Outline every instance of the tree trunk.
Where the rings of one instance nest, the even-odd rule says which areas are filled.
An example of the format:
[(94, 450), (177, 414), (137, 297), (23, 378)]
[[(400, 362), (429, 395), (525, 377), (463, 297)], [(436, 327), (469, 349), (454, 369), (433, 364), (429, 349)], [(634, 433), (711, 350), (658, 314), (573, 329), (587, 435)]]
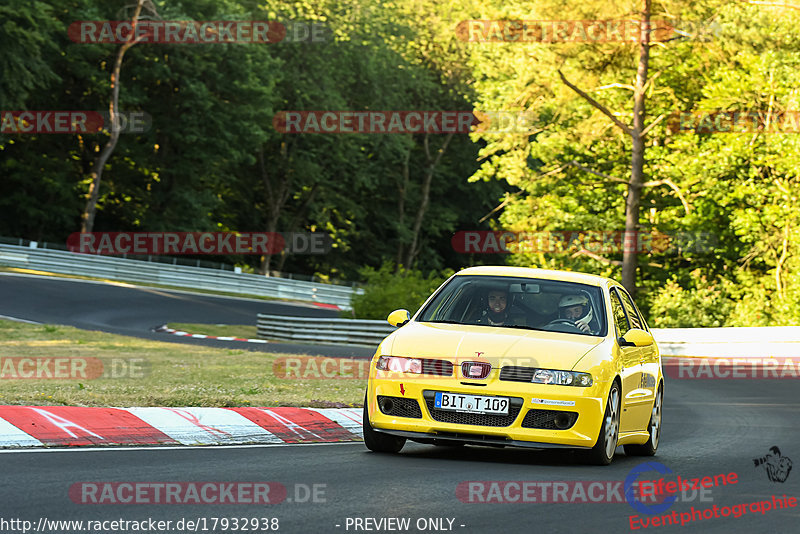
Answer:
[[(263, 146), (258, 154), (258, 159), (259, 169), (265, 188), (266, 196), (266, 200), (269, 212), (266, 231), (271, 234), (276, 231), (282, 207), (288, 197), (289, 186), (288, 179), (285, 175), (281, 181), (273, 187), (271, 175), (267, 170), (264, 160)], [(265, 254), (260, 257), (260, 261), (259, 274), (269, 276), (269, 272), (272, 258), (272, 254)], [(285, 143), (282, 143), (281, 150), (281, 156), (286, 156), (286, 148)]]
[[(91, 179), (86, 204), (81, 219), (81, 232), (92, 232), (95, 218), (100, 186), (104, 167), (114, 150), (118, 141), (120, 133), (117, 117), (119, 101), (120, 79), (121, 66), (124, 56), (128, 49), (136, 44), (137, 40), (131, 40), (123, 43), (117, 54), (111, 77), (112, 98), (109, 107), (109, 120), (111, 124), (111, 136), (92, 166)], [(132, 19), (132, 26), (131, 35), (134, 34), (145, 0), (138, 0)]]
[[(278, 224), (282, 210), (291, 192), (291, 177), (288, 172), (288, 155), (289, 149), (286, 142), (282, 142), (280, 147), (279, 154), (282, 161), (283, 172), (269, 173), (265, 164), (263, 147), (259, 150), (258, 157), (259, 170), (265, 187), (266, 201), (269, 210), (266, 231), (272, 233), (277, 231)], [(259, 273), (268, 277), (272, 259), (272, 254), (267, 254), (260, 257)], [(274, 175), (276, 183), (272, 184)]]
[[(405, 220), (405, 204), (409, 181), (409, 175), (410, 171), (409, 167), (412, 145), (408, 149), (402, 167), (402, 181), (398, 186), (398, 192), (397, 209), (398, 217), (397, 224), (398, 232), (402, 234), (402, 230)], [(395, 264), (396, 264), (396, 273), (399, 272), (403, 262), (404, 250), (403, 236), (398, 234), (398, 239)]]
[[(297, 229), (303, 227), (302, 223), (306, 216), (308, 206), (314, 198), (319, 188), (319, 183), (314, 183), (310, 191), (302, 203), (297, 209), (293, 218), (286, 231), (289, 232), (293, 232)], [(276, 266), (277, 271), (282, 272), (288, 254), (285, 249), (280, 252), (277, 268)], [(286, 246), (290, 246), (290, 243), (286, 243)]]
[(435, 157), (432, 158), (429, 147), (429, 134), (425, 134), (424, 141), (424, 145), (427, 161), (427, 165), (421, 192), (422, 196), (419, 205), (412, 230), (412, 241), (406, 252), (406, 259), (404, 263), (405, 267), (410, 269), (418, 253), (421, 229), (425, 214), (429, 203), (430, 191), (430, 187), (435, 169), (439, 162), (454, 134), (449, 132), (442, 146), (437, 152)]
[[(270, 276), (269, 272), (273, 254), (266, 254), (261, 256), (261, 261), (260, 266), (259, 273), (266, 276)], [(275, 212), (275, 214), (270, 216), (268, 222), (266, 231), (270, 234), (268, 235), (273, 235), (277, 228), (278, 212)]]
[[(636, 84), (634, 90), (634, 110), (633, 125), (629, 126), (621, 121), (607, 108), (570, 82), (560, 70), (558, 72), (563, 82), (580, 96), (605, 115), (622, 131), (631, 137), (632, 141), (631, 174), (626, 197), (625, 228), (625, 237), (623, 245), (622, 280), (623, 285), (634, 297), (636, 290), (636, 277), (639, 242), (638, 234), (641, 191), (645, 184), (644, 177), (645, 136), (649, 128), (660, 120), (658, 119), (646, 129), (644, 125), (646, 110), (646, 97), (645, 92), (648, 74), (650, 34), (651, 0), (642, 0), (643, 4), (640, 21), (640, 40)], [(688, 212), (688, 208), (679, 191), (671, 182), (665, 180), (660, 182), (651, 182), (647, 185), (656, 185), (660, 183), (666, 183), (675, 189)]]
[(641, 16), (642, 37), (639, 47), (639, 58), (634, 97), (634, 104), (633, 125), (631, 130), (632, 144), (631, 177), (628, 187), (626, 202), (625, 233), (626, 242), (623, 248), (622, 284), (635, 298), (637, 264), (639, 249), (639, 218), (641, 195), (644, 179), (644, 163), (645, 139), (643, 134), (645, 114), (645, 86), (647, 82), (649, 59), (651, 0), (643, 0), (643, 10)]

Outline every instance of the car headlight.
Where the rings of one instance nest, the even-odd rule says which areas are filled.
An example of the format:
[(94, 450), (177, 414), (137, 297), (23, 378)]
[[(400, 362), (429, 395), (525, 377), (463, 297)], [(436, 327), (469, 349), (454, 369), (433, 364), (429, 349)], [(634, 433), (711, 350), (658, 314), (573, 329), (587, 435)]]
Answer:
[(579, 372), (552, 370), (542, 369), (537, 369), (534, 373), (532, 380), (533, 383), (586, 387), (591, 386), (593, 382), (591, 374)]
[(418, 358), (413, 358), (390, 356), (381, 356), (376, 365), (376, 369), (384, 371), (399, 372), (421, 374), (422, 372), (422, 361)]

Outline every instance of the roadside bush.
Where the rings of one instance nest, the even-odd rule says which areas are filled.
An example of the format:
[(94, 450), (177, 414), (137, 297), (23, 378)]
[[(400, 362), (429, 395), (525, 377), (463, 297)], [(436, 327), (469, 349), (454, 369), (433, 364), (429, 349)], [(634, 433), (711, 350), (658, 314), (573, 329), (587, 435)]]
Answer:
[(795, 326), (800, 324), (800, 275), (793, 270), (781, 276), (782, 291), (777, 291), (774, 271), (768, 275), (758, 276), (747, 274), (740, 275), (737, 280), (741, 291), (741, 296), (737, 300), (729, 318), (727, 326)]
[(364, 295), (354, 295), (352, 299), (353, 315), (359, 319), (384, 319), (394, 310), (404, 308), (408, 310), (413, 314), (423, 304), (425, 299), (454, 272), (450, 270), (440, 273), (432, 272), (425, 276), (421, 271), (402, 269), (396, 272), (396, 266), (391, 262), (386, 262), (377, 270), (371, 267), (362, 268), (359, 273), (364, 282)]
[(729, 316), (733, 310), (734, 304), (723, 282), (716, 284), (709, 284), (705, 278), (696, 279), (694, 288), (683, 288), (674, 277), (664, 285), (652, 301), (649, 314), (653, 328), (685, 328), (718, 327), (727, 326)]

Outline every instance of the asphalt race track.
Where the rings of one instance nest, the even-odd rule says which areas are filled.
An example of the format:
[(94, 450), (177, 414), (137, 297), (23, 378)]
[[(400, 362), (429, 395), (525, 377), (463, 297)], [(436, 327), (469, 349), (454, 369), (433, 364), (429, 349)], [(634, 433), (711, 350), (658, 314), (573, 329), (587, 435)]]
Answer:
[[(571, 452), (469, 447), (458, 449), (410, 444), (398, 455), (369, 454), (361, 443), (230, 448), (87, 450), (0, 453), (3, 476), (3, 513), (36, 522), (42, 517), (63, 520), (140, 520), (150, 517), (161, 520), (278, 517), (280, 532), (303, 533), (330, 532), (356, 532), (354, 518), (410, 518), (409, 532), (419, 532), (415, 522), (429, 518), (453, 518), (452, 531), (466, 533), (578, 533), (614, 533), (630, 531), (629, 516), (647, 517), (625, 503), (464, 503), (455, 495), (458, 484), (467, 481), (624, 481), (631, 471), (645, 459), (625, 456), (620, 446), (612, 466), (600, 467), (577, 464)], [(784, 457), (800, 459), (800, 432), (796, 424), (800, 417), (796, 383), (789, 380), (762, 381), (742, 380), (671, 381), (666, 386), (663, 440), (655, 460), (672, 470), (670, 477), (696, 478), (736, 472), (737, 483), (692, 496), (657, 515), (683, 512), (769, 500), (774, 496), (798, 496), (800, 473), (791, 470), (786, 482), (770, 482), (764, 467), (755, 467), (753, 459), (767, 454), (771, 446), (778, 446)], [(276, 482), (288, 488), (286, 501), (268, 505), (214, 504), (79, 504), (69, 499), (69, 487), (77, 482), (201, 482), (205, 481)], [(681, 526), (649, 527), (647, 531), (782, 533), (797, 532), (800, 508), (707, 519)], [(304, 502), (316, 483), (318, 502)], [(641, 476), (644, 481), (663, 476), (651, 471)], [(510, 498), (520, 498), (520, 492), (509, 492)]]
[(270, 352), (298, 353), (344, 357), (370, 357), (375, 351), (368, 348), (337, 346), (305, 345), (282, 343), (255, 344), (242, 342), (196, 339), (153, 332), (153, 328), (169, 322), (217, 324), (256, 324), (257, 313), (293, 316), (318, 317), (338, 317), (337, 311), (307, 304), (240, 298), (140, 287), (117, 283), (108, 283), (49, 277), (0, 273), (0, 315), (49, 324), (59, 324), (160, 341)]

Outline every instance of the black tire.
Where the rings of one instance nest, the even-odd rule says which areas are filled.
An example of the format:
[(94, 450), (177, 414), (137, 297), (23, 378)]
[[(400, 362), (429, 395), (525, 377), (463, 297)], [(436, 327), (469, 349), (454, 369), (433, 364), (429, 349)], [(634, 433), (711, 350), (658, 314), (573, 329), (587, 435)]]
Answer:
[(588, 463), (595, 465), (608, 465), (612, 462), (617, 445), (619, 434), (621, 406), (621, 389), (618, 382), (615, 379), (610, 389), (604, 413), (603, 420), (596, 443), (592, 449), (584, 453), (584, 460)]
[(655, 456), (660, 439), (662, 424), (663, 394), (663, 384), (661, 384), (655, 397), (651, 413), (651, 418), (648, 424), (648, 429), (650, 437), (647, 443), (640, 445), (636, 444), (624, 445), (624, 450), (627, 456)]
[(365, 394), (363, 413), (363, 418), (362, 425), (364, 441), (365, 445), (370, 451), (382, 453), (397, 453), (402, 449), (406, 442), (406, 438), (390, 435), (385, 433), (377, 432), (372, 428), (369, 422), (367, 399)]

